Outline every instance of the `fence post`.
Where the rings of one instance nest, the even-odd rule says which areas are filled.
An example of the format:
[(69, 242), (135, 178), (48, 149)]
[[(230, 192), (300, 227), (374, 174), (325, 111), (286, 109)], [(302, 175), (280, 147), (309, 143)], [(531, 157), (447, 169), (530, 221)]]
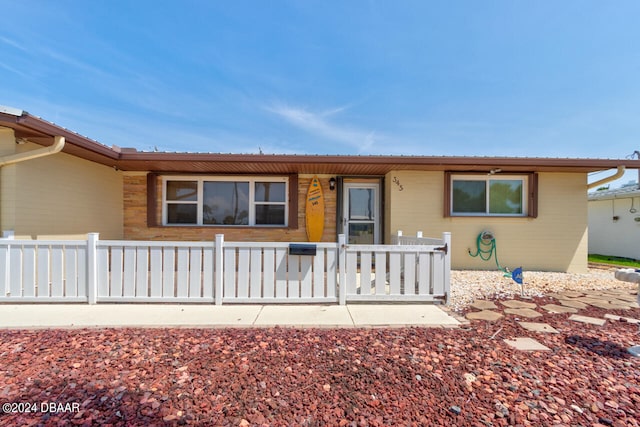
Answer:
[(223, 289), (223, 284), (224, 272), (223, 268), (224, 264), (223, 260), (224, 246), (224, 234), (216, 234), (215, 237), (214, 263), (215, 267), (214, 272), (214, 304), (218, 305), (222, 305)]
[(450, 297), (450, 283), (451, 261), (451, 256), (452, 252), (451, 243), (451, 232), (443, 232), (442, 237), (445, 244), (447, 248), (445, 255), (444, 268), (444, 291), (446, 296), (445, 303), (448, 304)]
[[(4, 283), (4, 289), (1, 289), (3, 297), (10, 293), (10, 272), (11, 268), (10, 259), (10, 250), (11, 246), (9, 241), (7, 241), (6, 245), (3, 251), (0, 252), (4, 254), (4, 260), (0, 260), (0, 264), (4, 264), (4, 277), (0, 278), (0, 283)], [(3, 231), (3, 240), (9, 240), (13, 240), (13, 231)]]
[(97, 243), (99, 239), (99, 233), (88, 233), (87, 238), (87, 295), (89, 304), (96, 304), (97, 300), (97, 286), (98, 288), (97, 279), (98, 262), (97, 251)]
[(339, 282), (339, 305), (346, 305), (346, 270), (345, 272), (346, 264), (346, 242), (344, 234), (338, 234), (338, 260)]
[[(403, 231), (398, 229), (395, 238), (395, 244), (397, 245), (401, 245), (401, 238), (403, 235)], [(394, 244), (393, 241), (393, 237), (395, 236), (392, 236), (392, 242), (390, 243)]]

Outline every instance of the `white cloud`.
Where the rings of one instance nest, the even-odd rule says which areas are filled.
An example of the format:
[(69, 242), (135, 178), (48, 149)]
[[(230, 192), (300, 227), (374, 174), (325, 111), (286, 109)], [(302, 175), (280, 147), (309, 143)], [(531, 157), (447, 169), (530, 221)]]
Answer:
[(26, 73), (21, 71), (16, 68), (10, 66), (2, 62), (0, 62), (0, 68), (4, 68), (6, 70), (21, 76), (24, 77), (31, 77)]
[(10, 46), (11, 46), (16, 49), (20, 50), (27, 53), (27, 49), (17, 42), (11, 39), (5, 38), (7, 37), (0, 36), (0, 42), (1, 42)]
[(283, 105), (274, 105), (276, 106), (267, 107), (266, 110), (277, 115), (285, 120), (289, 123), (307, 132), (332, 141), (344, 143), (356, 148), (358, 152), (365, 152), (371, 149), (374, 144), (382, 139), (374, 130), (365, 130), (349, 126), (341, 125), (329, 119), (350, 107), (347, 106), (331, 109), (321, 113), (316, 113), (300, 108)]
[(90, 73), (92, 77), (99, 78), (107, 78), (111, 76), (103, 70), (86, 62), (73, 58), (58, 51), (53, 50), (48, 48), (43, 48), (42, 52), (53, 59), (60, 62), (64, 64), (75, 68), (85, 73)]

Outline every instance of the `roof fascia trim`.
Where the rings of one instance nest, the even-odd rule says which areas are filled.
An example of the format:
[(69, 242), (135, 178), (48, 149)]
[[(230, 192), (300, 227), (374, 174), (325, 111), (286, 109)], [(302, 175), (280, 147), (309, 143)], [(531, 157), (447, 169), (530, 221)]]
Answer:
[(17, 123), (52, 136), (59, 135), (64, 136), (67, 142), (79, 147), (107, 157), (111, 159), (116, 160), (120, 158), (120, 150), (103, 145), (95, 141), (37, 117), (33, 116), (25, 112), (22, 116), (18, 117), (16, 121)]

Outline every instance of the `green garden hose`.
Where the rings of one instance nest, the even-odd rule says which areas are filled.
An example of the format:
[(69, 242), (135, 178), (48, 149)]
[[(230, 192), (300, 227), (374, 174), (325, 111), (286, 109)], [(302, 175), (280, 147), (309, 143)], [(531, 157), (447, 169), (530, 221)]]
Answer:
[(473, 257), (479, 257), (485, 261), (489, 261), (493, 255), (495, 259), (496, 265), (498, 269), (504, 273), (505, 277), (511, 277), (511, 274), (508, 269), (501, 267), (498, 260), (497, 251), (496, 239), (491, 232), (483, 231), (477, 236), (476, 245), (477, 249), (475, 254), (472, 254), (470, 248), (468, 251), (469, 255)]

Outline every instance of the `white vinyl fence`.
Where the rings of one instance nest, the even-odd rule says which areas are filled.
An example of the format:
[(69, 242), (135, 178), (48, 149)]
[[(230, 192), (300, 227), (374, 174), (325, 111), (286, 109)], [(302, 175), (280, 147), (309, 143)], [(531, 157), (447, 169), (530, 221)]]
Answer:
[(31, 241), (0, 239), (0, 301), (13, 302), (87, 302), (87, 241)]
[(119, 241), (99, 240), (97, 233), (89, 233), (86, 241), (15, 240), (10, 236), (0, 239), (0, 302), (87, 302), (91, 304), (105, 302), (229, 303), (345, 303), (349, 301), (419, 301), (446, 300), (449, 293), (450, 235), (445, 232), (442, 239), (418, 240), (391, 245), (346, 245), (342, 234), (337, 243), (304, 244), (269, 242), (224, 242), (224, 235), (217, 235), (214, 242)]
[(103, 302), (214, 302), (215, 243), (211, 242), (169, 242), (147, 241), (100, 241), (96, 243), (97, 265), (97, 274), (96, 278), (97, 294), (96, 301)]
[(338, 250), (336, 243), (314, 243), (315, 255), (297, 255), (290, 253), (297, 245), (287, 243), (239, 242), (224, 243), (224, 271), (223, 302), (248, 302), (303, 303), (308, 302), (323, 303), (337, 302), (337, 282)]
[(450, 233), (443, 233), (442, 239), (423, 238), (420, 231), (416, 237), (406, 237), (399, 231), (393, 240), (395, 245), (350, 245), (346, 247), (345, 276), (347, 301), (428, 301), (441, 300), (446, 302), (450, 291), (450, 252), (451, 238)]

